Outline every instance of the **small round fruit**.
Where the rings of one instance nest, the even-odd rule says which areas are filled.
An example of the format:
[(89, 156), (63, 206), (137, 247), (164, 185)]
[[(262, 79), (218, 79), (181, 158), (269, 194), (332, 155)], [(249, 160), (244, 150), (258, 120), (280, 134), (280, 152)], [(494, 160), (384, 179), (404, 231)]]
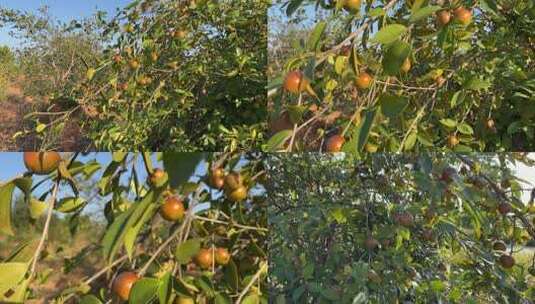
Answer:
[(345, 9), (350, 12), (356, 12), (360, 9), (361, 1), (362, 0), (343, 0), (344, 2), (344, 6), (343, 4), (344, 9)]
[(505, 243), (501, 241), (498, 241), (493, 244), (493, 250), (500, 251), (506, 251), (506, 245)]
[(219, 168), (211, 168), (209, 176), (209, 180), (210, 186), (214, 188), (219, 189), (223, 188), (224, 184), (224, 173), (223, 169)]
[(358, 88), (361, 89), (366, 89), (370, 87), (372, 82), (372, 77), (368, 74), (369, 73), (363, 72), (359, 74), (355, 81)]
[(492, 119), (490, 118), (486, 121), (485, 126), (489, 129), (494, 129), (495, 127), (495, 121)]
[(187, 31), (182, 30), (178, 30), (174, 32), (173, 35), (175, 38), (182, 39), (186, 38), (187, 34), (188, 34)]
[(116, 64), (120, 64), (122, 61), (122, 56), (119, 54), (115, 54), (112, 58), (112, 59)]
[(470, 24), (472, 18), (472, 14), (471, 11), (463, 7), (458, 7), (458, 8), (454, 10), (454, 15), (456, 20), (460, 22), (462, 24), (466, 26), (466, 25)]
[(515, 261), (513, 257), (509, 255), (505, 254), (504, 254), (500, 256), (499, 261), (500, 265), (505, 268), (508, 269), (512, 268), (515, 264)]
[(309, 84), (302, 72), (295, 70), (294, 71), (290, 71), (286, 76), (284, 82), (284, 89), (289, 92), (295, 94), (301, 93), (301, 92), (305, 91), (307, 87)]
[(500, 214), (505, 215), (511, 212), (512, 210), (512, 208), (510, 204), (505, 202), (503, 202), (498, 205), (498, 210)]
[(447, 143), (450, 148), (452, 148), (458, 145), (460, 142), (458, 138), (455, 134), (450, 134), (447, 139)]
[(202, 248), (198, 253), (195, 258), (197, 265), (204, 269), (208, 269), (212, 266), (213, 258), (213, 253), (212, 249), (206, 249)]
[(140, 62), (135, 59), (133, 59), (129, 61), (129, 65), (131, 69), (135, 70), (139, 68), (140, 66)]
[(437, 13), (437, 20), (440, 25), (443, 26), (449, 23), (451, 19), (451, 15), (449, 11), (447, 10), (442, 10)]
[(407, 212), (397, 214), (394, 218), (395, 220), (399, 225), (406, 227), (410, 227), (413, 225), (414, 219), (413, 215), (412, 214)]
[(231, 256), (227, 249), (219, 247), (215, 251), (215, 260), (217, 264), (222, 265), (227, 265), (230, 260)]
[(365, 151), (369, 153), (373, 153), (377, 152), (378, 148), (378, 146), (374, 144), (370, 143), (366, 143), (364, 147)]
[(232, 172), (225, 176), (224, 180), (226, 189), (231, 190), (233, 190), (239, 188), (241, 185), (242, 187), (243, 182), (242, 178), (240, 174), (236, 172)]
[(57, 169), (61, 160), (61, 155), (57, 152), (24, 152), (23, 158), (26, 168), (33, 173), (39, 175), (44, 175), (48, 174)]
[(133, 272), (123, 272), (118, 275), (113, 282), (112, 287), (113, 292), (121, 298), (122, 300), (127, 301), (129, 298), (130, 292), (133, 286), (138, 279), (139, 281), (139, 276)]
[(153, 172), (150, 177), (150, 181), (152, 185), (156, 187), (160, 187), (164, 185), (167, 182), (168, 178), (168, 174), (163, 170), (159, 168), (155, 168)]
[(230, 192), (230, 194), (228, 196), (229, 199), (234, 202), (239, 202), (245, 200), (247, 197), (248, 191), (246, 187), (245, 186), (241, 186)]
[(409, 58), (406, 58), (401, 67), (400, 70), (405, 73), (409, 72), (409, 71), (411, 68), (411, 62)]
[(180, 296), (179, 297), (178, 296), (174, 302), (176, 304), (193, 304), (195, 303), (193, 298)]
[(184, 218), (185, 210), (184, 205), (178, 197), (174, 196), (171, 196), (166, 199), (164, 203), (160, 208), (160, 213), (163, 218), (168, 221), (178, 221)]
[(364, 241), (364, 245), (368, 250), (372, 250), (378, 247), (379, 243), (377, 240), (370, 236)]
[(340, 152), (344, 143), (345, 143), (345, 138), (342, 136), (337, 134), (328, 138), (326, 142), (326, 151), (329, 152)]

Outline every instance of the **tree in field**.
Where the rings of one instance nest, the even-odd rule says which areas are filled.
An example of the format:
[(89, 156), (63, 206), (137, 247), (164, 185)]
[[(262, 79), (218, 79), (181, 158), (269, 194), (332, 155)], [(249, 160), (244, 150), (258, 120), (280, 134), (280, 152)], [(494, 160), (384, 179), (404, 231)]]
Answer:
[[(90, 38), (87, 44), (72, 55), (57, 55), (79, 40), (56, 40), (50, 34), (46, 39), (46, 49), (32, 48), (41, 63), (45, 54), (57, 54), (52, 58), (60, 58), (64, 67), (73, 61), (76, 76), (68, 80), (69, 87), (61, 87), (51, 93), (53, 101), (57, 106), (52, 122), (40, 122), (35, 125), (39, 133), (53, 132), (52, 126), (60, 125), (76, 115), (83, 115), (81, 126), (91, 141), (91, 148), (106, 150), (119, 149), (172, 150), (232, 151), (249, 147), (258, 147), (262, 141), (266, 122), (266, 96), (265, 92), (267, 56), (267, 26), (265, 19), (268, 1), (264, 0), (241, 1), (188, 0), (158, 1), (134, 1), (121, 10), (110, 20), (101, 12), (92, 20), (75, 21), (60, 28), (59, 37)], [(21, 12), (5, 9), (0, 11), (0, 22), (17, 25), (19, 30), (35, 33), (34, 28), (43, 26), (39, 18)], [(28, 40), (40, 42), (41, 38), (33, 34)]]
[[(77, 234), (77, 226), (87, 222), (87, 211), (99, 201), (106, 202), (100, 217), (104, 222), (103, 235), (92, 235), (90, 240), (96, 239), (82, 248), (73, 248), (78, 254), (64, 261), (63, 270), (65, 279), (89, 255), (98, 256), (100, 270), (78, 281), (68, 281), (69, 288), (38, 297), (48, 303), (166, 303), (256, 303), (268, 301), (264, 291), (264, 282), (267, 274), (265, 190), (261, 182), (264, 178), (263, 156), (259, 154), (246, 154), (158, 153), (155, 164), (152, 153), (113, 153), (111, 163), (104, 164), (96, 160), (79, 160), (79, 153), (27, 152), (19, 154), (28, 171), (2, 184), (0, 188), (0, 232), (4, 235), (16, 235), (22, 223), (13, 223), (12, 210), (28, 209), (31, 220), (40, 224), (39, 238), (9, 244), (11, 253), (0, 261), (0, 303), (21, 303), (35, 298), (34, 290), (46, 282), (46, 275), (41, 274), (45, 260), (54, 218), (61, 217), (68, 221), (72, 234)], [(24, 199), (13, 205), (12, 198), (15, 188), (23, 193)], [(98, 180), (89, 187), (87, 180)], [(79, 185), (84, 185), (85, 191), (79, 191)]]
[[(288, 39), (295, 35), (279, 25), (272, 31), (270, 43), (284, 51), (270, 52), (270, 75), (269, 94), (271, 138), (266, 146), (268, 150), (342, 151), (361, 152), (390, 151), (418, 151), (433, 148), (457, 151), (529, 151), (533, 150), (535, 103), (534, 51), (535, 47), (535, 3), (527, 0), (465, 0), (368, 1), (352, 0), (279, 0), (271, 10), (272, 17), (282, 10), (289, 16), (281, 19), (290, 24), (302, 24), (300, 36), (293, 40)], [(328, 145), (333, 139), (337, 145)]]
[(534, 186), (525, 184), (522, 176), (516, 176), (512, 168), (520, 164), (533, 168), (535, 164), (533, 157), (522, 154), (374, 154), (362, 160), (348, 154), (308, 154), (272, 155), (267, 162), (269, 181), (267, 185), (270, 238), (270, 298), (275, 303), (532, 303), (535, 295), (535, 251), (533, 247), (535, 236)]

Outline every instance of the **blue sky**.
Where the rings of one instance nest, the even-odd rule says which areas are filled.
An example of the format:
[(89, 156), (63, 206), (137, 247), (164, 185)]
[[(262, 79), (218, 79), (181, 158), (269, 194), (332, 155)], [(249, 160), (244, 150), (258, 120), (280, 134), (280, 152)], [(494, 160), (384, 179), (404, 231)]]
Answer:
[[(114, 15), (117, 7), (123, 7), (133, 0), (0, 0), (0, 7), (4, 7), (9, 8), (32, 12), (36, 12), (38, 8), (47, 5), (51, 14), (51, 15), (62, 21), (68, 21), (93, 15), (98, 10), (102, 10), (107, 12), (111, 15)], [(16, 45), (16, 41), (13, 41), (11, 37), (9, 37), (7, 29), (0, 28), (0, 45), (7, 45), (12, 46)]]

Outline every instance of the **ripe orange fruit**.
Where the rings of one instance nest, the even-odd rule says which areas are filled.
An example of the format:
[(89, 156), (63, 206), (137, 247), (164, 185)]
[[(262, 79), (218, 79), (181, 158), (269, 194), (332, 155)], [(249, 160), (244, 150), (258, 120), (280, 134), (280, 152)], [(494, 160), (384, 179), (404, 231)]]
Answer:
[(233, 190), (228, 193), (228, 197), (231, 201), (235, 202), (239, 202), (245, 200), (247, 197), (248, 191), (246, 187), (244, 186), (239, 186), (239, 187)]
[(503, 202), (498, 205), (498, 210), (500, 214), (505, 215), (511, 212), (512, 210), (512, 208), (510, 204), (505, 202)]
[(365, 72), (361, 72), (356, 79), (356, 84), (359, 89), (365, 89), (369, 88), (372, 82), (372, 77), (367, 73)]
[(210, 186), (217, 189), (221, 189), (224, 185), (224, 173), (223, 169), (219, 168), (212, 168), (210, 172), (209, 179)]
[(57, 152), (24, 152), (23, 157), (24, 163), (27, 169), (33, 173), (39, 175), (44, 175), (48, 174), (57, 169), (61, 160), (61, 155)]
[(346, 11), (354, 12), (358, 11), (360, 9), (361, 1), (362, 0), (344, 0), (344, 9), (348, 10)]
[(160, 208), (160, 213), (163, 218), (168, 221), (179, 221), (184, 217), (185, 211), (184, 205), (182, 201), (178, 197), (174, 196), (171, 196), (166, 199), (164, 203)]
[(450, 148), (452, 148), (458, 145), (460, 142), (458, 138), (455, 134), (450, 134), (447, 139), (447, 143)]
[(122, 62), (122, 56), (119, 54), (115, 54), (112, 58), (113, 61), (118, 64)]
[(131, 289), (135, 283), (137, 281), (140, 279), (136, 273), (132, 272), (123, 272), (118, 275), (113, 282), (112, 287), (112, 291), (117, 295), (123, 300), (126, 301), (128, 300)]
[(150, 181), (152, 185), (156, 187), (160, 187), (163, 186), (168, 179), (168, 174), (163, 170), (159, 168), (155, 168), (153, 172), (150, 177)]
[(409, 58), (406, 58), (402, 65), (400, 69), (402, 72), (407, 73), (411, 68), (411, 63)]
[(212, 266), (213, 256), (214, 258), (212, 249), (208, 249), (202, 248), (198, 253), (195, 258), (197, 265), (204, 269), (208, 269)]
[(512, 268), (515, 264), (515, 261), (513, 257), (509, 255), (505, 254), (502, 254), (499, 259), (499, 264), (500, 262), (501, 266), (507, 269), (508, 269)]
[(304, 76), (303, 73), (297, 70), (293, 70), (295, 71), (290, 71), (286, 76), (284, 82), (284, 89), (289, 92), (295, 94), (301, 93), (301, 92), (305, 91), (309, 83)]
[(325, 147), (327, 152), (340, 152), (345, 142), (345, 138), (342, 136), (337, 134), (328, 138), (326, 142)]
[(217, 264), (224, 265), (228, 264), (228, 263), (230, 260), (231, 256), (227, 249), (225, 248), (220, 247), (215, 250), (215, 260)]
[(455, 19), (465, 26), (471, 23), (472, 15), (471, 11), (461, 6), (455, 9), (454, 12)]
[(129, 61), (129, 65), (131, 69), (135, 69), (134, 70), (139, 68), (140, 66), (140, 62), (135, 59), (133, 59)]
[(449, 11), (447, 10), (442, 10), (437, 13), (437, 20), (440, 25), (443, 26), (449, 23), (451, 19), (451, 15)]

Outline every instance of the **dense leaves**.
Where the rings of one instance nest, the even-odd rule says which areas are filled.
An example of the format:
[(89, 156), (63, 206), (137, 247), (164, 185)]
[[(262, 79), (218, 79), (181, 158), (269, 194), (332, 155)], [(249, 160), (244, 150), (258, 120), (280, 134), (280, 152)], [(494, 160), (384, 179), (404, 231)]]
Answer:
[[(285, 137), (285, 145), (267, 146), (267, 150), (325, 151), (328, 138), (337, 134), (346, 137), (344, 151), (360, 152), (363, 145), (354, 139), (360, 132), (364, 112), (381, 105), (386, 96), (399, 96), (405, 99), (408, 106), (405, 111), (393, 113), (389, 110), (375, 119), (366, 142), (375, 148), (365, 151), (421, 151), (432, 147), (444, 150), (467, 151), (530, 151), (534, 149), (535, 86), (534, 61), (535, 4), (529, 0), (441, 1), (355, 1), (349, 0), (327, 1), (320, 0), (298, 1), (279, 0), (269, 11), (274, 25), (270, 30), (270, 102), (271, 136), (280, 136), (282, 130), (291, 130), (292, 134)], [(314, 94), (307, 92), (296, 94), (284, 89), (279, 82), (291, 71), (307, 71)], [(305, 110), (300, 121), (289, 121), (284, 117), (297, 104)], [(362, 85), (358, 80), (364, 72), (372, 76), (371, 85)], [(315, 42), (311, 45), (304, 43), (308, 39)], [(444, 119), (452, 123), (443, 124)]]
[[(292, 155), (272, 155), (268, 163), (270, 178), (269, 182), (270, 256), (271, 262), (270, 275), (271, 297), (275, 303), (530, 303), (535, 294), (535, 257), (533, 249), (535, 234), (533, 220), (535, 212), (533, 197), (527, 206), (526, 199), (534, 186), (522, 183), (522, 176), (516, 176), (512, 169), (516, 164), (524, 164), (533, 169), (535, 162), (521, 155), (483, 155), (432, 154), (412, 155), (378, 154), (365, 159), (358, 159), (348, 154), (331, 155), (307, 153)], [(510, 254), (515, 262), (513, 267), (509, 264)], [(508, 212), (502, 212), (503, 204), (507, 206)], [(496, 242), (504, 244), (495, 250)]]

